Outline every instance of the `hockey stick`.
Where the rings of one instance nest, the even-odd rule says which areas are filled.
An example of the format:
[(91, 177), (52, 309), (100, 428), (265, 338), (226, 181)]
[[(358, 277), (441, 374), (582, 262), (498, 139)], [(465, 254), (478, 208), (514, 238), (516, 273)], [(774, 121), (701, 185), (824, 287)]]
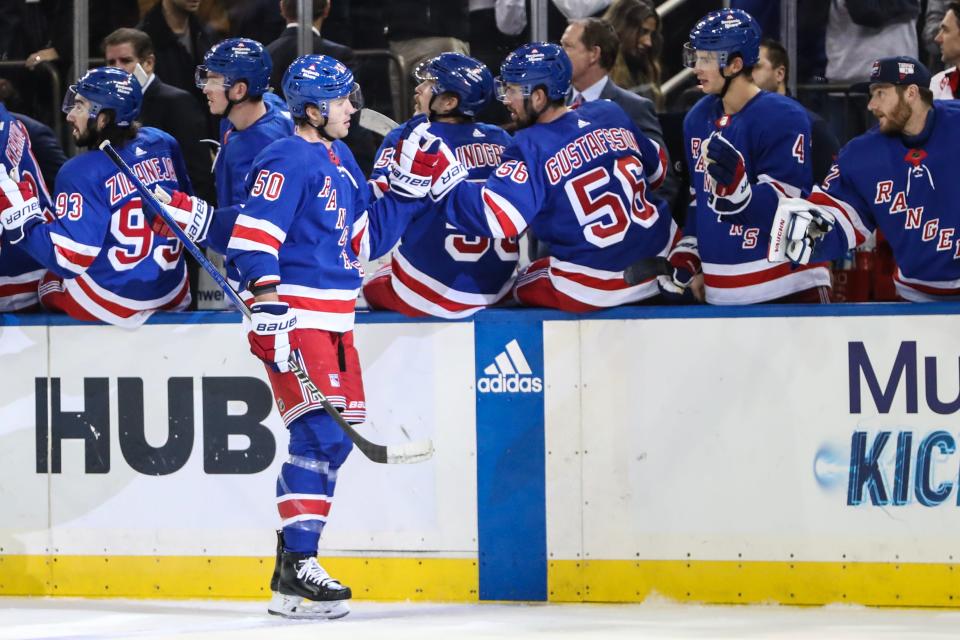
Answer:
[(385, 136), (399, 125), (398, 123), (381, 113), (377, 111), (367, 108), (363, 108), (360, 113), (359, 125), (364, 128), (380, 135)]
[[(428, 460), (433, 455), (433, 446), (430, 440), (399, 445), (381, 445), (370, 442), (354, 429), (331, 404), (319, 388), (311, 379), (292, 353), (288, 361), (291, 370), (310, 395), (319, 400), (323, 408), (335, 421), (362, 453), (370, 460), (377, 463), (414, 463)], [(161, 204), (120, 156), (108, 141), (104, 141), (100, 147), (140, 194), (142, 199), (166, 224), (201, 266), (206, 270), (227, 296), (246, 318), (250, 318), (251, 312), (237, 293), (226, 281), (222, 275), (197, 246), (176, 223)]]
[(662, 256), (653, 256), (655, 257), (641, 259), (627, 267), (624, 271), (624, 279), (629, 285), (633, 286), (659, 275), (670, 275), (673, 269), (668, 260)]

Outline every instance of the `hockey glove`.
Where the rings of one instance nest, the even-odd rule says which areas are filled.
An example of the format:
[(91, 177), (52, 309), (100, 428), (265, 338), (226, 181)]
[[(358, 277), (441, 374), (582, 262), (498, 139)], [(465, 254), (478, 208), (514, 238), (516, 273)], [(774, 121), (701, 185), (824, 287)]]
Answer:
[(816, 245), (820, 239), (832, 230), (836, 222), (835, 216), (827, 210), (811, 203), (803, 198), (781, 198), (775, 213), (768, 250), (768, 260), (772, 262), (782, 262), (788, 259), (795, 264), (802, 265), (809, 263)]
[(288, 303), (276, 301), (274, 302), (259, 302), (252, 305), (250, 321), (252, 326), (248, 334), (251, 352), (274, 370), (283, 373), (289, 371), (289, 360), (291, 353), (299, 348), (299, 339), (294, 331), (297, 320), (295, 313), (290, 310)]
[(428, 131), (429, 123), (424, 116), (416, 116), (409, 121), (401, 132), (394, 154), (394, 158), (389, 165), (389, 183), (391, 191), (402, 197), (411, 198), (422, 198), (429, 193), (440, 155), (439, 150), (442, 141)]
[[(156, 198), (163, 204), (166, 211), (194, 243), (200, 243), (206, 238), (213, 215), (213, 208), (204, 200), (178, 191), (168, 194), (159, 186), (153, 191)], [(170, 238), (175, 236), (161, 217), (157, 214), (154, 218), (151, 226), (154, 233)]]
[(749, 179), (746, 173), (744, 159), (740, 152), (718, 132), (714, 132), (703, 145), (702, 153), (706, 156), (706, 174), (705, 178), (708, 195), (708, 206), (719, 215), (732, 215), (740, 212), (749, 204), (752, 194)]
[(683, 296), (689, 287), (694, 277), (701, 272), (701, 262), (698, 250), (697, 238), (692, 236), (684, 236), (671, 250), (668, 255), (668, 260), (672, 270), (669, 274), (657, 276), (657, 283), (663, 297), (669, 300), (676, 300)]
[(468, 168), (458, 160), (450, 148), (441, 140), (439, 150), (438, 162), (435, 168), (433, 181), (429, 192), (432, 200), (437, 201), (441, 199), (458, 184), (468, 177)]
[(44, 218), (32, 183), (26, 180), (18, 182), (13, 179), (0, 167), (0, 223), (3, 229), (9, 236), (11, 244), (16, 244), (24, 238), (27, 230), (36, 224), (42, 223)]

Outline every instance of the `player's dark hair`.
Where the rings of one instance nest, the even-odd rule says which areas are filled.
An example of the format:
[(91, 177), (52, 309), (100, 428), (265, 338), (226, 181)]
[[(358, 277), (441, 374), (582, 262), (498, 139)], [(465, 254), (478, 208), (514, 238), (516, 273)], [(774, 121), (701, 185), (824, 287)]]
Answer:
[(154, 54), (154, 49), (152, 41), (148, 34), (138, 29), (124, 27), (116, 30), (106, 36), (102, 43), (101, 50), (105, 53), (107, 47), (130, 43), (134, 50), (135, 55), (141, 60), (146, 59), (149, 55)]
[[(292, 20), (297, 20), (299, 15), (298, 8), (298, 0), (281, 0), (281, 10), (284, 16)], [(328, 0), (313, 0), (313, 16), (314, 20), (322, 15), (326, 12), (328, 4)]]
[(786, 50), (780, 42), (771, 38), (766, 38), (761, 41), (760, 47), (767, 49), (767, 57), (770, 62), (773, 69), (780, 67), (784, 68), (784, 84), (789, 84), (790, 63), (788, 54)]
[(139, 132), (140, 124), (134, 120), (129, 126), (121, 127), (116, 125), (116, 121), (115, 112), (111, 109), (104, 109), (100, 113), (108, 115), (108, 123), (98, 133), (96, 137), (96, 142), (94, 146), (97, 147), (105, 140), (109, 140), (112, 146), (116, 148), (120, 148), (135, 138)]
[(588, 50), (598, 46), (600, 50), (599, 64), (602, 68), (608, 71), (612, 69), (617, 59), (620, 45), (620, 39), (612, 24), (608, 21), (601, 18), (590, 17), (582, 19), (571, 20), (569, 24), (577, 24), (582, 26), (581, 41)]
[(960, 26), (960, 2), (948, 2), (945, 8), (945, 13), (952, 10), (954, 14), (954, 18), (956, 23), (959, 28)]

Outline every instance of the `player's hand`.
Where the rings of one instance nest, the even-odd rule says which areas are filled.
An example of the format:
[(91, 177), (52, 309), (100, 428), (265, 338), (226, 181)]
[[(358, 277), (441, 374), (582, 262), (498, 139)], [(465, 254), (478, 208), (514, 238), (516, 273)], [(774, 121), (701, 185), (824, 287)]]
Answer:
[(434, 176), (429, 193), (432, 200), (437, 201), (441, 199), (457, 185), (468, 177), (468, 168), (458, 160), (450, 148), (441, 140), (438, 161), (434, 171)]
[(299, 341), (295, 330), (297, 318), (285, 302), (274, 301), (272, 302), (259, 302), (252, 305), (250, 318), (251, 326), (248, 336), (251, 352), (274, 370), (282, 373), (289, 371), (289, 360), (291, 353), (299, 348)]
[(433, 182), (435, 170), (440, 158), (440, 148), (442, 141), (428, 131), (429, 123), (422, 114), (410, 119), (402, 131), (389, 167), (389, 190), (400, 196), (408, 198), (422, 198), (428, 194)]
[(697, 238), (692, 236), (684, 236), (670, 251), (667, 258), (672, 270), (669, 274), (657, 276), (657, 283), (661, 293), (665, 299), (676, 301), (683, 297), (693, 281), (695, 276), (701, 272), (701, 262), (698, 250)]
[[(168, 194), (159, 186), (154, 189), (154, 194), (163, 205), (166, 211), (193, 242), (200, 243), (206, 238), (213, 215), (213, 208), (204, 200), (178, 191)], [(161, 217), (157, 215), (153, 219), (151, 227), (154, 233), (167, 237), (176, 237)]]
[(705, 178), (708, 195), (708, 205), (719, 215), (729, 215), (739, 213), (749, 204), (752, 193), (742, 154), (718, 132), (714, 132), (704, 143), (702, 151), (706, 158), (706, 174)]
[(0, 166), (0, 226), (9, 236), (11, 244), (16, 244), (22, 240), (30, 227), (43, 222), (43, 214), (32, 183), (26, 180), (17, 182), (12, 178)]
[(800, 265), (809, 263), (817, 243), (832, 230), (836, 222), (834, 214), (802, 198), (781, 198), (775, 213), (768, 250), (768, 260), (772, 262), (782, 262), (787, 260)]

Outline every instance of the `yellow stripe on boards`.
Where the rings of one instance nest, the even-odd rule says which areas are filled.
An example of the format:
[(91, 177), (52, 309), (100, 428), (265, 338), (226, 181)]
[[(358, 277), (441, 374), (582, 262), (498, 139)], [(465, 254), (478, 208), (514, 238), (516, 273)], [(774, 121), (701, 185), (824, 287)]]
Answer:
[(829, 562), (638, 561), (602, 560), (548, 562), (548, 597), (553, 602), (640, 602), (652, 595), (683, 601), (717, 604), (775, 603), (803, 605), (820, 605), (837, 602), (881, 606), (960, 607), (960, 564)]
[[(241, 557), (151, 556), (56, 556), (0, 555), (0, 595), (51, 595), (90, 597), (167, 598), (269, 598), (269, 582), (274, 563), (274, 558)], [(478, 600), (478, 569), (476, 560), (439, 558), (321, 557), (321, 563), (333, 575), (351, 587), (355, 598), (382, 600), (413, 600), (466, 602)]]

